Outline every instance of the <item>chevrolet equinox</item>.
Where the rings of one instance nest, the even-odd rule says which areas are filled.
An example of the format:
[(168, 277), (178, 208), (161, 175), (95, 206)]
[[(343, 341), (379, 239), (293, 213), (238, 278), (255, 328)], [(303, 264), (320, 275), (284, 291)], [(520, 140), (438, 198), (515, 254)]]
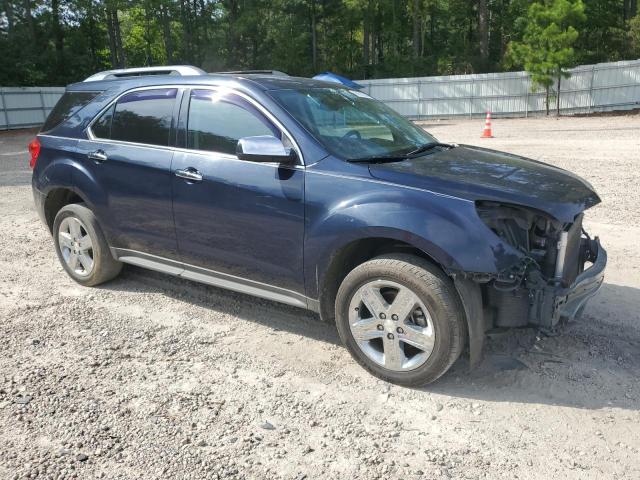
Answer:
[(466, 348), (472, 366), (480, 360), (486, 331), (528, 326), (552, 330), (559, 322), (576, 318), (603, 282), (606, 255), (597, 238), (591, 238), (582, 227), (584, 211), (601, 201), (590, 184), (572, 173), (538, 161), (479, 147), (444, 143), (367, 94), (340, 85), (266, 72), (206, 73), (192, 66), (104, 71), (68, 87), (30, 147), (34, 199), (40, 216), (52, 234), (55, 249), (64, 270), (79, 284), (91, 287), (115, 278), (126, 263), (312, 310), (335, 324), (345, 346), (360, 365), (381, 379), (408, 386), (430, 383), (445, 373)]

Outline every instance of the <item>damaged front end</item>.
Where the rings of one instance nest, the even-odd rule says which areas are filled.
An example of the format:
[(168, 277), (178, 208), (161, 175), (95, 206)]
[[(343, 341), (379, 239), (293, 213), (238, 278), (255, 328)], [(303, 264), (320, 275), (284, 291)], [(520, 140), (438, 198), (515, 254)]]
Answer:
[(478, 214), (485, 224), (498, 236), (521, 253), (521, 260), (486, 283), (484, 304), (495, 327), (517, 327), (531, 324), (550, 329), (557, 324), (561, 318), (573, 319), (589, 298), (596, 293), (603, 281), (606, 262), (606, 253), (597, 238), (591, 239), (582, 227), (583, 213), (576, 216), (572, 224), (564, 224), (537, 210), (488, 202), (478, 202), (477, 207)]
[(476, 202), (476, 208), (479, 216), (495, 235), (519, 252), (519, 259), (508, 268), (495, 275), (466, 275), (466, 280), (457, 280), (456, 285), (463, 299), (471, 289), (464, 283), (470, 281), (480, 285), (479, 298), (472, 300), (468, 298), (463, 300), (468, 306), (475, 301), (475, 312), (467, 312), (467, 316), (476, 315), (478, 325), (475, 332), (470, 331), (472, 356), (477, 359), (485, 331), (495, 328), (534, 326), (544, 329), (552, 329), (563, 319), (573, 319), (577, 317), (586, 303), (599, 289), (603, 282), (607, 256), (597, 237), (592, 240), (582, 227), (583, 213), (577, 215), (571, 224), (562, 223), (546, 214), (534, 209), (491, 202)]

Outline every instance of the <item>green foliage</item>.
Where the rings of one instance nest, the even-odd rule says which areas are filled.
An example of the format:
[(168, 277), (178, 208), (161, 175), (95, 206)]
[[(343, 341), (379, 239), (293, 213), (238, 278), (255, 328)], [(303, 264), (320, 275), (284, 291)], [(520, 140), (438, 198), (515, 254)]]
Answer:
[(509, 53), (510, 57), (515, 63), (520, 64), (530, 73), (534, 86), (540, 86), (548, 89), (558, 76), (569, 77), (566, 69), (572, 66), (575, 59), (575, 54), (573, 46), (578, 38), (578, 32), (575, 27), (585, 20), (584, 5), (581, 0), (550, 0), (544, 3), (534, 3), (529, 7), (526, 17), (520, 17), (517, 21), (517, 25), (523, 27), (524, 33), (521, 41), (515, 41), (511, 43)]
[(305, 77), (327, 69), (354, 78), (456, 74), (504, 70), (529, 65), (542, 85), (548, 84), (548, 74), (578, 62), (616, 60), (638, 56), (638, 22), (629, 11), (637, 0), (584, 0), (584, 11), (579, 1), (483, 0), (0, 0), (0, 50), (3, 54), (0, 85), (59, 85), (77, 81), (97, 71), (114, 67), (167, 64), (194, 64), (210, 71), (241, 69), (277, 69)]

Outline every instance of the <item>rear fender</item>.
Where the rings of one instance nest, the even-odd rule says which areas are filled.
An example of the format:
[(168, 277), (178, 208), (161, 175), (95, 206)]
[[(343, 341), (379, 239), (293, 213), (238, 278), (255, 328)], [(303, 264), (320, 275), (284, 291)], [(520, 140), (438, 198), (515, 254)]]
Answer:
[(70, 190), (80, 197), (83, 201), (94, 213), (110, 244), (113, 237), (110, 225), (108, 211), (108, 192), (103, 188), (92, 174), (82, 163), (75, 158), (76, 152), (68, 152), (68, 156), (56, 158), (45, 165), (34, 174), (33, 186), (46, 197), (55, 190), (62, 188)]

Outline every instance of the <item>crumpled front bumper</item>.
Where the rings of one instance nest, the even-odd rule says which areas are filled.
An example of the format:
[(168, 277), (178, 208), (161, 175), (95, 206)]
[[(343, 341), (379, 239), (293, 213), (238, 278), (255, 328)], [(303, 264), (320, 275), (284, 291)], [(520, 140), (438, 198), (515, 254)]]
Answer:
[(607, 258), (607, 254), (596, 236), (594, 240), (584, 239), (584, 247), (581, 254), (580, 262), (593, 261), (591, 266), (578, 274), (574, 282), (569, 287), (555, 286), (549, 286), (542, 290), (536, 291), (535, 300), (531, 306), (530, 315), (530, 321), (543, 327), (553, 327), (563, 318), (571, 320), (578, 316), (582, 307), (586, 304), (588, 300), (596, 294), (603, 284)]
[(565, 317), (569, 319), (574, 319), (581, 307), (585, 305), (589, 298), (595, 295), (602, 285), (604, 280), (604, 272), (607, 262), (607, 254), (605, 249), (601, 245), (597, 236), (594, 240), (590, 240), (589, 250), (589, 254), (594, 260), (591, 266), (579, 274), (573, 284), (566, 291), (559, 294), (556, 300), (560, 317)]

